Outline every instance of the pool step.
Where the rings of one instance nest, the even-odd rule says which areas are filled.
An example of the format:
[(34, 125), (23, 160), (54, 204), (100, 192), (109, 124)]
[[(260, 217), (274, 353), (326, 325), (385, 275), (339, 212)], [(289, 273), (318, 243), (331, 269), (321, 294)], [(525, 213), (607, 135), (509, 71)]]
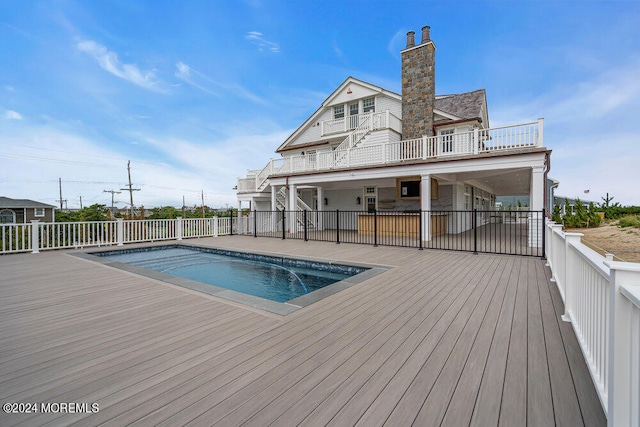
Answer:
[(157, 258), (132, 262), (131, 264), (141, 268), (145, 268), (157, 271), (161, 271), (182, 266), (198, 264), (203, 264), (212, 261), (211, 257), (206, 254), (191, 254)]

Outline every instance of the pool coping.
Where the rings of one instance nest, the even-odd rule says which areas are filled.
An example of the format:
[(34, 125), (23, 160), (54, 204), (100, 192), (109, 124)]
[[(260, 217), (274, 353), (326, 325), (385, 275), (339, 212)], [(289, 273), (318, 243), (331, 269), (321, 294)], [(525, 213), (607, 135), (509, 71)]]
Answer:
[[(147, 245), (143, 247), (114, 249), (113, 247), (93, 248), (89, 250), (68, 254), (75, 257), (95, 262), (145, 277), (150, 278), (237, 303), (283, 316), (290, 314), (332, 295), (365, 281), (390, 269), (388, 266), (331, 260), (321, 258), (297, 256), (293, 257), (266, 252), (241, 250), (179, 243), (164, 243), (153, 245)], [(159, 248), (159, 247), (192, 249), (197, 248), (256, 255), (320, 263), (332, 265), (334, 264), (362, 268), (366, 268), (367, 270), (343, 280), (282, 303), (224, 288), (170, 275), (165, 273), (134, 266), (129, 264), (111, 260), (102, 256), (94, 255), (94, 253), (144, 250), (146, 248)]]

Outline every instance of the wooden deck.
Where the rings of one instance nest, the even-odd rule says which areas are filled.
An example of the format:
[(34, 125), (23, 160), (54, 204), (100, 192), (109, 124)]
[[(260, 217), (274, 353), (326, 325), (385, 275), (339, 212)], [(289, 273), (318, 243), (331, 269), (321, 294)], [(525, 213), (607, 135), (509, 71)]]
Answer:
[(296, 425), (483, 426), (606, 425), (606, 420), (570, 324), (560, 321), (563, 305), (543, 260), (535, 258), (464, 253), (234, 236), (184, 241), (188, 243), (393, 266), (386, 272), (286, 316), (275, 315), (74, 257), (68, 251), (0, 256), (0, 402), (56, 402), (99, 403), (98, 413), (16, 415), (0, 413), (0, 425), (154, 425)]

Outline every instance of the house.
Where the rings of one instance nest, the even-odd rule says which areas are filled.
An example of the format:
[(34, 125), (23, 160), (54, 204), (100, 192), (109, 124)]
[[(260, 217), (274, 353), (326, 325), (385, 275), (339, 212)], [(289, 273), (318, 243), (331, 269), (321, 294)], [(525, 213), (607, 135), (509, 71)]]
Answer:
[[(406, 48), (402, 50), (402, 95), (349, 76), (305, 122), (300, 125), (275, 151), (282, 157), (269, 161), (263, 169), (248, 171), (247, 176), (238, 179), (237, 194), (239, 211), (246, 202), (253, 211), (329, 211), (380, 212), (386, 215), (423, 211), (433, 213), (425, 219), (432, 222), (439, 212), (465, 211), (469, 216), (474, 210), (487, 211), (494, 210), (497, 196), (529, 196), (531, 210), (540, 211), (548, 204), (546, 181), (551, 151), (543, 146), (543, 119), (528, 123), (496, 128), (490, 128), (485, 89), (459, 94), (435, 95), (436, 46), (430, 37), (430, 27), (424, 26), (420, 43), (416, 45), (414, 31), (408, 32)], [(448, 215), (447, 233), (460, 233), (470, 229), (472, 221), (454, 221)], [(422, 238), (429, 241), (429, 224), (424, 224)], [(315, 228), (331, 227), (327, 223), (309, 224)], [(287, 225), (290, 232), (300, 225), (292, 221)], [(483, 215), (482, 221), (491, 222), (491, 215)]]
[(55, 206), (50, 205), (26, 199), (14, 199), (0, 196), (0, 224), (14, 224), (29, 223), (33, 220), (38, 220), (42, 222), (54, 222), (54, 212)]

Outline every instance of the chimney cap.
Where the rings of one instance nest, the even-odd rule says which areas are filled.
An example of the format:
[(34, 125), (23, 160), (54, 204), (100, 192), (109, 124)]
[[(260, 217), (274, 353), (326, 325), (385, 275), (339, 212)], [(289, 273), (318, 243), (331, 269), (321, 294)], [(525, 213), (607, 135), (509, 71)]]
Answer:
[(406, 48), (414, 47), (415, 45), (415, 33), (414, 31), (411, 31), (407, 32), (407, 37)]
[(430, 41), (430, 26), (427, 25), (422, 27), (422, 37), (421, 44)]

